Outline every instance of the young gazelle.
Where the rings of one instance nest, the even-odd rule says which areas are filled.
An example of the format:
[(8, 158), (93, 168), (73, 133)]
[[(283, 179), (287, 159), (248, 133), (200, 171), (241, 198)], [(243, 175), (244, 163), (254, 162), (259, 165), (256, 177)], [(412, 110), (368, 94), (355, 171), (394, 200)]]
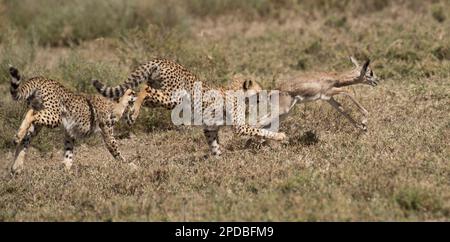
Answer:
[[(346, 117), (353, 125), (365, 131), (367, 130), (367, 121), (368, 111), (346, 90), (341, 87), (357, 84), (365, 84), (375, 86), (378, 84), (379, 80), (369, 66), (371, 60), (367, 60), (361, 67), (355, 58), (350, 57), (351, 62), (355, 65), (354, 69), (341, 73), (320, 73), (309, 75), (305, 75), (289, 81), (283, 81), (278, 84), (279, 96), (279, 115), (280, 119), (286, 117), (295, 104), (319, 100), (325, 100), (340, 113)], [(364, 117), (361, 122), (355, 121), (344, 109), (340, 103), (332, 97), (339, 94), (342, 94), (348, 97), (357, 107)], [(259, 122), (260, 126), (267, 127), (272, 121), (267, 114)]]

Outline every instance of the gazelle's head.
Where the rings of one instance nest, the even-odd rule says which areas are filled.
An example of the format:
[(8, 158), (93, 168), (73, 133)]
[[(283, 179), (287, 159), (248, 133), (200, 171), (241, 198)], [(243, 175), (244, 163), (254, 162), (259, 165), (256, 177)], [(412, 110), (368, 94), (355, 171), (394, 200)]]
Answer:
[(351, 62), (354, 64), (355, 68), (354, 70), (356, 71), (359, 76), (360, 82), (367, 85), (376, 86), (380, 80), (369, 66), (370, 65), (370, 61), (369, 59), (361, 66), (358, 62), (354, 57), (350, 57)]

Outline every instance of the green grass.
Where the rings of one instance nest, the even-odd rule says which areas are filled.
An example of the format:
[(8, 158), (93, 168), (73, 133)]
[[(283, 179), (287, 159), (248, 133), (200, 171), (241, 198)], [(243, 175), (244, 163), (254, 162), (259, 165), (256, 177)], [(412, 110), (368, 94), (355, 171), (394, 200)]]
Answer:
[[(120, 221), (124, 220), (185, 221), (225, 220), (310, 221), (449, 220), (450, 216), (450, 149), (448, 145), (450, 138), (450, 51), (449, 20), (450, 6), (447, 1), (311, 1), (307, 0), (259, 1), (216, 0), (155, 1), (72, 1), (54, 5), (56, 0), (34, 1), (3, 1), (0, 5), (0, 167), (0, 221), (45, 220)], [(13, 102), (9, 93), (8, 64), (19, 67), (26, 77), (41, 75), (59, 80), (74, 91), (96, 93), (89, 80), (96, 78), (111, 84), (121, 83), (135, 66), (154, 57), (166, 57), (181, 63), (204, 80), (215, 85), (225, 85), (235, 73), (239, 73), (261, 82), (266, 88), (273, 88), (278, 80), (310, 71), (339, 71), (351, 67), (348, 55), (372, 59), (372, 68), (383, 80), (377, 88), (355, 87), (350, 88), (370, 113), (367, 133), (361, 134), (326, 104), (319, 102), (299, 106), (280, 128), (289, 135), (289, 144), (265, 143), (258, 145), (235, 136), (226, 128), (221, 134), (221, 142), (225, 153), (221, 159), (203, 158), (208, 149), (200, 128), (175, 127), (170, 121), (170, 112), (163, 109), (143, 109), (136, 125), (131, 128), (121, 124), (117, 132), (122, 138), (119, 142), (125, 157), (136, 162), (141, 169), (134, 173), (111, 158), (99, 137), (77, 142), (73, 172), (63, 172), (59, 163), (62, 156), (62, 133), (58, 130), (44, 130), (34, 142), (23, 174), (11, 179), (6, 169), (11, 161), (14, 148), (11, 141), (26, 110), (25, 104)], [(339, 98), (349, 109), (353, 107), (345, 98)], [(135, 134), (128, 138), (128, 130)]]

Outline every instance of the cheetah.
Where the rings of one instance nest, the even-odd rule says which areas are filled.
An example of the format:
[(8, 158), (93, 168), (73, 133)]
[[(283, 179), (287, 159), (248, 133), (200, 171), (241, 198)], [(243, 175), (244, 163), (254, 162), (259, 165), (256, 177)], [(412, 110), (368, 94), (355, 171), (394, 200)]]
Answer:
[(100, 130), (106, 146), (109, 151), (115, 159), (124, 162), (125, 160), (118, 149), (118, 145), (113, 135), (113, 126), (122, 116), (124, 112), (132, 106), (136, 98), (134, 91), (130, 89), (125, 91), (125, 93), (116, 104), (111, 101), (98, 95), (93, 95), (77, 94), (66, 88), (57, 81), (41, 77), (33, 77), (21, 84), (21, 75), (16, 68), (10, 66), (9, 71), (11, 79), (10, 93), (15, 101), (26, 100), (27, 104), (30, 108), (27, 112), (14, 139), (16, 146), (16, 150), (14, 160), (10, 169), (13, 174), (18, 173), (22, 170), (27, 150), (33, 137), (37, 135), (42, 127), (52, 128), (56, 128), (62, 125), (64, 129), (64, 154), (63, 163), (68, 171), (71, 167), (73, 162), (73, 154), (75, 139), (80, 138), (87, 137)]
[[(322, 73), (306, 74), (290, 80), (285, 80), (278, 83), (279, 97), (279, 111), (278, 115), (281, 119), (287, 116), (293, 108), (295, 104), (320, 100), (325, 100), (334, 108), (351, 122), (355, 127), (365, 131), (367, 130), (367, 121), (368, 111), (346, 90), (341, 87), (357, 84), (364, 84), (372, 86), (376, 86), (379, 82), (379, 78), (375, 74), (369, 66), (371, 60), (368, 60), (361, 66), (354, 57), (350, 57), (350, 61), (354, 64), (354, 68), (348, 71), (341, 73)], [(340, 103), (333, 98), (333, 95), (343, 94), (348, 97), (356, 105), (358, 109), (363, 115), (363, 120), (360, 122), (355, 121), (344, 109)], [(261, 119), (259, 123), (259, 127), (265, 127), (273, 121), (267, 116)]]
[[(92, 82), (99, 93), (106, 97), (116, 99), (123, 95), (124, 91), (130, 88), (134, 88), (146, 80), (146, 86), (139, 93), (133, 108), (134, 113), (129, 118), (130, 122), (134, 122), (139, 114), (140, 107), (143, 105), (147, 107), (163, 107), (167, 109), (172, 110), (181, 103), (183, 96), (183, 92), (192, 96), (199, 92), (205, 94), (210, 91), (215, 91), (223, 97), (227, 96), (225, 88), (215, 88), (199, 81), (198, 77), (183, 66), (173, 61), (167, 59), (157, 58), (137, 67), (123, 84), (113, 87), (108, 87), (99, 81)], [(245, 107), (237, 104), (238, 98), (231, 98), (231, 108), (225, 107), (222, 110), (232, 115), (231, 124), (234, 128), (235, 133), (242, 136), (256, 136), (280, 141), (285, 139), (286, 135), (283, 133), (271, 131), (253, 127), (245, 123)], [(202, 125), (210, 151), (213, 156), (220, 156), (222, 152), (220, 149), (218, 133), (223, 124), (212, 116), (205, 116)], [(240, 88), (245, 97), (252, 95), (260, 89), (259, 83), (250, 80), (246, 80), (241, 84)], [(204, 99), (200, 101), (195, 100), (192, 104), (194, 111), (194, 116), (196, 111), (202, 113), (209, 108), (214, 107), (215, 104), (209, 100)], [(237, 89), (236, 85), (231, 89)], [(201, 83), (200, 88), (197, 84)]]

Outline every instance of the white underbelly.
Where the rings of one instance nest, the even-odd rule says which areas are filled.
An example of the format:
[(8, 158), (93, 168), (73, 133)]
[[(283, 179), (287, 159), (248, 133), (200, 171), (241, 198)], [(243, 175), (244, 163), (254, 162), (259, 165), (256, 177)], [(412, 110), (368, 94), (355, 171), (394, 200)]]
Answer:
[(97, 123), (96, 123), (94, 128), (90, 127), (83, 127), (75, 120), (70, 118), (64, 117), (62, 119), (62, 123), (65, 130), (71, 137), (76, 138), (80, 138), (88, 136), (92, 134), (93, 133), (100, 131), (100, 129)]
[(322, 98), (321, 94), (320, 93), (313, 96), (307, 96), (305, 97), (303, 96), (298, 95), (294, 98), (296, 99), (298, 103), (309, 102), (318, 100)]

